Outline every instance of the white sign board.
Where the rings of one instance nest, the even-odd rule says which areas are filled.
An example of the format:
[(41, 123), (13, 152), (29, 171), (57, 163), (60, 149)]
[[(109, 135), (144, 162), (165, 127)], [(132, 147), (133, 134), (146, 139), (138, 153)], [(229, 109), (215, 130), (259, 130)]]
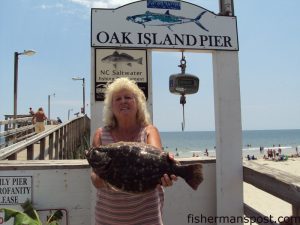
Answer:
[(181, 2), (180, 10), (176, 10), (155, 8), (147, 8), (147, 1), (139, 1), (114, 9), (92, 9), (91, 14), (91, 47), (107, 47), (152, 48), (175, 49), (215, 50), (230, 50), (237, 51), (238, 47), (237, 26), (236, 17), (219, 16), (199, 6), (185, 2)]
[(144, 93), (147, 98), (148, 94), (148, 89), (147, 66), (147, 57), (146, 50), (120, 49), (96, 49), (95, 60), (95, 101), (104, 101), (104, 94), (107, 83), (112, 82), (117, 78), (122, 77), (128, 77), (128, 78), (136, 81), (138, 85)]
[(18, 205), (23, 203), (28, 199), (32, 201), (32, 177), (30, 176), (0, 176), (0, 205)]

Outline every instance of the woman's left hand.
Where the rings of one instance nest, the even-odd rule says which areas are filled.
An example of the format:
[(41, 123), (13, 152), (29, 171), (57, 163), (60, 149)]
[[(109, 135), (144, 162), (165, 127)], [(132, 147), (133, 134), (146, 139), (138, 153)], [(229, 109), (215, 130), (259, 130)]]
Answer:
[(177, 177), (174, 175), (167, 176), (169, 175), (165, 174), (163, 174), (165, 175), (161, 178), (161, 185), (164, 187), (168, 187), (173, 185), (173, 181), (177, 181)]

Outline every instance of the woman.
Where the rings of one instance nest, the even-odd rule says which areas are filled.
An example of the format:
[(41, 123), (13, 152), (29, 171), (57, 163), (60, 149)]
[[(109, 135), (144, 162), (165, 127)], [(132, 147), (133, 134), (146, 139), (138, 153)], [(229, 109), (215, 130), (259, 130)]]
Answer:
[(35, 121), (35, 131), (36, 133), (40, 133), (44, 131), (45, 130), (45, 126), (44, 122), (47, 118), (44, 112), (42, 107), (40, 107), (37, 112), (33, 115), (33, 121)]
[[(121, 141), (132, 142), (143, 142), (154, 146), (162, 150), (161, 140), (158, 130), (150, 122), (150, 117), (147, 109), (145, 97), (143, 93), (135, 83), (127, 78), (118, 78), (106, 88), (104, 107), (104, 127), (97, 130), (94, 135), (93, 142), (93, 146), (95, 147)], [(92, 182), (97, 189), (97, 199), (95, 213), (96, 225), (105, 224), (114, 224), (118, 225), (125, 224), (129, 225), (138, 224), (152, 224), (150, 225), (162, 224), (162, 210), (164, 198), (164, 194), (161, 185), (158, 185), (156, 189), (150, 192), (139, 194), (132, 194), (117, 191), (108, 187), (104, 181), (92, 171), (91, 176)], [(161, 179), (162, 186), (166, 187), (172, 185), (172, 180), (178, 179), (173, 175), (169, 176), (165, 174)]]

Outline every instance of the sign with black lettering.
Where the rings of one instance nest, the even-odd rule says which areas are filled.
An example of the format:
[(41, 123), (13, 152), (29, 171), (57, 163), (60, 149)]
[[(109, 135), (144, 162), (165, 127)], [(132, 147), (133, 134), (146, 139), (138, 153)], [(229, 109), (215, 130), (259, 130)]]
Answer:
[(30, 176), (0, 176), (0, 205), (18, 205), (23, 203), (28, 199), (32, 201), (32, 177)]
[(197, 5), (182, 1), (180, 3), (180, 9), (169, 9), (168, 7), (179, 2), (159, 1), (139, 1), (114, 9), (101, 9), (93, 8), (91, 12), (91, 47), (136, 48), (149, 48), (178, 49), (213, 50), (225, 50), (238, 51), (238, 46), (237, 24), (236, 17), (226, 16), (220, 16)]
[(116, 78), (123, 77), (127, 77), (131, 79), (136, 81), (137, 84), (144, 93), (147, 99), (148, 95), (148, 88), (147, 65), (147, 57), (146, 50), (119, 49), (96, 49), (95, 58), (95, 101), (104, 101), (104, 95), (107, 83), (113, 82)]
[(177, 0), (173, 1), (167, 0), (168, 1), (164, 0), (147, 0), (147, 8), (154, 8), (167, 9), (180, 10), (181, 8), (181, 2)]

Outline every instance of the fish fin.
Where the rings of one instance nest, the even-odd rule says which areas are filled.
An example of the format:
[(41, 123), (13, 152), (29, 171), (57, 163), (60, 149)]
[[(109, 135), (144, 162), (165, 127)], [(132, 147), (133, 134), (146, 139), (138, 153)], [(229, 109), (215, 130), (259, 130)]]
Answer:
[(166, 15), (170, 15), (169, 11), (168, 9), (165, 13)]
[(124, 56), (122, 57), (126, 57), (130, 59), (134, 59), (133, 58), (131, 55), (124, 53), (122, 53), (118, 55), (122, 56), (120, 57)]
[(198, 15), (194, 20), (197, 25), (204, 30), (208, 32), (210, 31), (204, 27), (200, 22), (199, 19), (200, 21), (201, 17), (208, 11), (204, 11)]
[(136, 61), (138, 64), (142, 64), (143, 57), (136, 59)]
[(118, 51), (114, 51), (112, 55), (115, 56), (115, 55), (119, 55)]
[(178, 175), (182, 177), (189, 185), (193, 190), (197, 190), (198, 187), (203, 180), (202, 165), (202, 164), (197, 163), (199, 164), (182, 165), (178, 167), (179, 173)]
[(131, 67), (133, 65), (130, 63), (126, 64)]

